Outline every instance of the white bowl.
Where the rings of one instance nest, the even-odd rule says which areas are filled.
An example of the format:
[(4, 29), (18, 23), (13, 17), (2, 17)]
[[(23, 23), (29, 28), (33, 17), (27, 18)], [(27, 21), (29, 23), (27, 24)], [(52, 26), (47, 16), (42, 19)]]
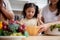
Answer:
[(21, 40), (27, 37), (23, 36), (0, 36), (0, 40)]
[(60, 36), (60, 31), (59, 33), (58, 28), (53, 29), (52, 32), (49, 28), (45, 33), (46, 34), (56, 36)]

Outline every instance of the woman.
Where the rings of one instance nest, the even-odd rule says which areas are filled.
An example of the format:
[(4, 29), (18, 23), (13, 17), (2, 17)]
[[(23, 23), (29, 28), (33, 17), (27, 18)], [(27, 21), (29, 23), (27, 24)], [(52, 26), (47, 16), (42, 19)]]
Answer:
[(42, 12), (42, 16), (44, 20), (43, 19), (44, 23), (47, 23), (40, 26), (43, 27), (43, 31), (47, 31), (47, 29), (48, 29), (50, 25), (60, 23), (59, 20), (60, 22), (60, 0), (48, 0), (48, 5), (47, 6), (43, 8)]
[(44, 19), (44, 23), (47, 23), (54, 22), (58, 21), (60, 16), (59, 12), (60, 8), (59, 10), (58, 5), (59, 3), (60, 5), (59, 1), (60, 3), (60, 0), (49, 0), (50, 3), (45, 7), (44, 7), (42, 11), (42, 15)]
[(9, 19), (9, 20), (14, 18), (14, 15), (11, 9), (9, 2), (9, 0), (0, 0), (0, 12), (2, 12), (2, 16), (3, 14), (4, 18)]

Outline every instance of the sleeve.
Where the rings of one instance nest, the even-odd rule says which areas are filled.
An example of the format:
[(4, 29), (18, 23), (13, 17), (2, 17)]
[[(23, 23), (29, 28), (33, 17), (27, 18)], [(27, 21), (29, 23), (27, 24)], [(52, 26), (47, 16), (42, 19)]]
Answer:
[(6, 5), (6, 9), (10, 12), (12, 12), (12, 10), (9, 0), (4, 0), (4, 1)]

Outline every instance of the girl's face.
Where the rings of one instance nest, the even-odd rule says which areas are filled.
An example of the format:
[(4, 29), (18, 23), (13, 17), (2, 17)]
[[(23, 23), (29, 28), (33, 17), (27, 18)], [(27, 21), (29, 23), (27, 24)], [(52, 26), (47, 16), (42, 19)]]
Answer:
[(31, 7), (27, 8), (25, 12), (26, 12), (26, 18), (30, 19), (34, 16), (35, 12), (35, 8), (34, 7)]
[(60, 0), (51, 0), (49, 1), (53, 4), (58, 4), (56, 3)]

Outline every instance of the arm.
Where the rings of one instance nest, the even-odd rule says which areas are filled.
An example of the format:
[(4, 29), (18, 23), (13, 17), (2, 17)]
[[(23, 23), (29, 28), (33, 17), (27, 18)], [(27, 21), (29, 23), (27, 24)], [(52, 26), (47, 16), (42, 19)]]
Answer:
[(14, 18), (14, 14), (3, 7), (2, 6), (1, 10), (8, 19), (13, 19)]
[(40, 25), (41, 28), (42, 26), (42, 30), (46, 32), (49, 28), (50, 26), (56, 24), (60, 24), (60, 21), (56, 21), (56, 22), (49, 23)]
[(13, 19), (14, 17), (14, 13), (13, 13), (10, 5), (9, 0), (3, 0), (6, 5), (5, 9), (3, 6), (1, 9), (5, 16), (9, 19)]
[(38, 25), (45, 24), (43, 22), (43, 18), (41, 12), (40, 12), (37, 17), (38, 23)]
[(38, 26), (44, 24), (42, 20), (38, 18)]
[[(47, 28), (48, 30), (50, 26), (56, 24), (60, 24), (60, 21), (55, 21), (57, 22), (46, 23), (47, 24), (41, 23), (43, 24), (39, 26), (43, 28), (42, 29), (43, 31), (47, 31)], [(40, 20), (41, 20), (40, 16), (38, 16), (39, 20)], [(42, 20), (44, 21), (44, 17)], [(59, 17), (58, 19), (60, 19)], [(42, 21), (40, 21), (40, 22), (41, 22)]]

